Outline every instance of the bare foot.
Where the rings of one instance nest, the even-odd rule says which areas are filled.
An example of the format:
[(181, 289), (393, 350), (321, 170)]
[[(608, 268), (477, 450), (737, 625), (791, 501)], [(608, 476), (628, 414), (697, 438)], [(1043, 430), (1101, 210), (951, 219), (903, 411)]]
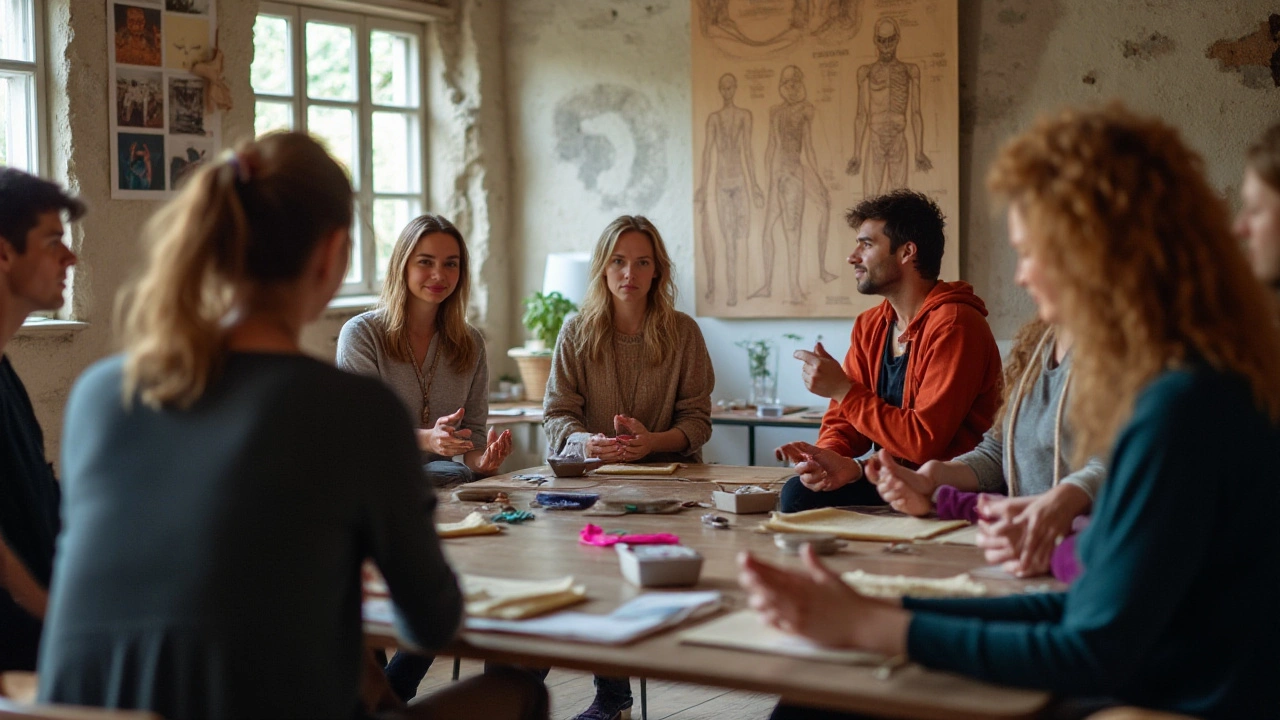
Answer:
[(830, 272), (823, 267), (821, 270), (821, 277), (822, 281), (827, 283), (831, 282), (835, 280), (839, 277), (837, 274)]
[(759, 298), (767, 298), (771, 296), (771, 287), (767, 284), (748, 295), (748, 299)]

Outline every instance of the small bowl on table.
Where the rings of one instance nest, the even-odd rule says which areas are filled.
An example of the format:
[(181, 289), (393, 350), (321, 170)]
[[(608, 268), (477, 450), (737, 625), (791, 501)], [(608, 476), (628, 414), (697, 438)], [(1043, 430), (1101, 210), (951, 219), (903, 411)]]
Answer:
[(602, 461), (598, 458), (585, 458), (549, 456), (547, 461), (556, 477), (566, 478), (571, 477), (580, 477), (590, 470), (600, 466)]

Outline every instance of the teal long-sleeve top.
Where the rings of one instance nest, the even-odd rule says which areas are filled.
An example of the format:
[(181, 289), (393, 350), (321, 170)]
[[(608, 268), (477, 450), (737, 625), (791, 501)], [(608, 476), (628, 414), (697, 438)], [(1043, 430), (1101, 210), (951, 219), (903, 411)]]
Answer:
[(1111, 696), (1128, 703), (1211, 718), (1280, 718), (1280, 697), (1274, 689), (1280, 677), (1280, 615), (1275, 607), (1280, 583), (1280, 533), (1276, 527), (1280, 496), (1280, 433), (1255, 407), (1247, 386), (1238, 378), (1195, 367), (1164, 372), (1139, 393), (1131, 419), (1116, 438), (1111, 463), (1112, 474), (1097, 500), (1092, 523), (1078, 541), (1085, 572), (1066, 593), (969, 600), (906, 600), (903, 605), (914, 612), (908, 635), (908, 655), (925, 665), (1003, 684), (1043, 689), (1067, 696)]

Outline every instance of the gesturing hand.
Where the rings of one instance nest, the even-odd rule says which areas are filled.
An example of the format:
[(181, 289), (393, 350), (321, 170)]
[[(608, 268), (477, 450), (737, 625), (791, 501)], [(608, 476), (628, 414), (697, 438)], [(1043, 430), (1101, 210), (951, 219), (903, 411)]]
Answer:
[(923, 471), (929, 466), (922, 467), (920, 472), (913, 471), (902, 466), (883, 449), (878, 458), (879, 462), (867, 467), (868, 479), (875, 483), (880, 496), (897, 511), (916, 516), (927, 516), (933, 509), (932, 495), (936, 488), (936, 482)]
[(989, 563), (1000, 563), (1005, 570), (1017, 576), (1041, 575), (1049, 571), (1053, 552), (1057, 545), (1070, 532), (1074, 518), (1085, 512), (1092, 503), (1086, 493), (1075, 485), (1064, 483), (1041, 495), (1021, 498), (980, 497), (978, 508), (982, 521), (979, 525), (979, 541)]
[(438, 418), (432, 428), (419, 431), (419, 443), (421, 448), (429, 452), (446, 457), (452, 458), (472, 450), (474, 446), (470, 439), (470, 429), (456, 430), (457, 424), (464, 418), (465, 408), (460, 408), (452, 414)]
[(777, 459), (792, 462), (802, 484), (811, 490), (820, 492), (834, 490), (857, 480), (860, 476), (858, 465), (852, 459), (846, 458), (833, 451), (802, 442), (793, 442), (782, 445), (774, 451)]
[(493, 428), (489, 428), (487, 436), (487, 447), (476, 463), (475, 471), (485, 475), (497, 473), (501, 465), (511, 452), (512, 448), (511, 431), (506, 429), (500, 434)]
[(852, 384), (839, 362), (826, 351), (821, 342), (817, 342), (813, 351), (798, 350), (793, 353), (793, 357), (803, 362), (802, 375), (806, 388), (814, 394), (841, 402), (848, 392)]

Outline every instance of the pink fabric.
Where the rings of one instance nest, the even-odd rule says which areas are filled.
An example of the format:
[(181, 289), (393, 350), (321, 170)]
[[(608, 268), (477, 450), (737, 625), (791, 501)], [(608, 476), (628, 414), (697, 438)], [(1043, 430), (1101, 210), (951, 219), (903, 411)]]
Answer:
[(678, 544), (680, 541), (678, 536), (669, 533), (647, 534), (631, 534), (623, 535), (607, 534), (598, 526), (591, 524), (587, 524), (580, 533), (580, 543), (603, 547), (611, 546), (621, 542), (632, 544)]

